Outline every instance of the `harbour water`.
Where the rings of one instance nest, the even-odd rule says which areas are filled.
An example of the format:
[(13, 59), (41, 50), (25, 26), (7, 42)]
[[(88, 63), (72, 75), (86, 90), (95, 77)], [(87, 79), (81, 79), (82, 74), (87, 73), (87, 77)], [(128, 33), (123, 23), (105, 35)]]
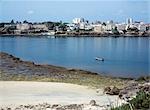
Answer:
[[(148, 75), (150, 72), (150, 61), (149, 57), (150, 53), (149, 51), (150, 47), (149, 40), (150, 42), (150, 38), (146, 37), (120, 37), (116, 38), (112, 37), (58, 37), (54, 38), (41, 36), (37, 37), (30, 37), (32, 36), (24, 37), (19, 37), (13, 36), (5, 37), (7, 36), (3, 37), (0, 37), (0, 48), (2, 52), (6, 52), (10, 54), (14, 55), (24, 60), (32, 61), (36, 63), (44, 64), (48, 64), (65, 67), (70, 68), (74, 68), (86, 70), (99, 73), (106, 75), (108, 75), (120, 77), (136, 77)], [(95, 60), (95, 57), (101, 57), (105, 59), (104, 61), (99, 61)]]

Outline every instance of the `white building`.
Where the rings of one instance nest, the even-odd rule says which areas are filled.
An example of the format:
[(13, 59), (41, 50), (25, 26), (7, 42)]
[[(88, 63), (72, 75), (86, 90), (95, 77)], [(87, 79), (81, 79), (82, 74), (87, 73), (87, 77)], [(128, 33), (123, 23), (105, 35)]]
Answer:
[(7, 27), (11, 27), (13, 25), (11, 24), (4, 24), (5, 29)]
[(116, 26), (119, 32), (120, 31), (127, 29), (126, 28), (126, 24), (116, 24)]
[(143, 31), (142, 32), (146, 31), (147, 26), (144, 24), (140, 24), (138, 27), (139, 31)]
[(105, 27), (104, 25), (105, 31), (110, 31), (115, 28), (115, 25), (113, 24), (107, 24)]
[(67, 24), (67, 31), (72, 31), (78, 28), (79, 27), (75, 24), (71, 23), (72, 24)]
[(92, 25), (90, 25), (90, 24), (86, 22), (83, 22), (79, 24), (79, 29), (84, 30), (89, 30), (93, 29)]
[(92, 25), (88, 24), (85, 26), (85, 30), (92, 30), (93, 29)]
[(23, 23), (21, 24), (17, 24), (16, 26), (17, 30), (29, 30), (31, 27), (32, 26), (27, 23)]
[(104, 32), (104, 26), (103, 28), (102, 24), (96, 24), (98, 25), (93, 25), (94, 30), (93, 28), (94, 32), (100, 33)]
[(32, 28), (43, 30), (48, 30), (48, 27), (44, 24), (34, 24), (33, 23)]
[(133, 19), (131, 18), (127, 18), (126, 20), (126, 24), (130, 24), (129, 25), (133, 24)]
[(75, 18), (71, 21), (75, 24), (80, 24), (80, 23), (84, 22), (84, 18)]
[(110, 31), (115, 28), (115, 23), (114, 25), (113, 21), (107, 21), (106, 25), (102, 25), (104, 29), (104, 31)]
[(79, 24), (79, 29), (85, 29), (86, 25), (87, 24), (83, 22)]

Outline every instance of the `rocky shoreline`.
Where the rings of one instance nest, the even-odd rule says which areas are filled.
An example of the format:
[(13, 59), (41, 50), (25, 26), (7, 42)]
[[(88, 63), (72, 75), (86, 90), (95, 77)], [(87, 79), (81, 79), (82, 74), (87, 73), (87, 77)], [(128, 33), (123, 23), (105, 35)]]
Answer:
[(9, 54), (2, 52), (0, 52), (0, 71), (1, 69), (0, 76), (0, 80), (5, 81), (43, 81), (58, 82), (73, 83), (81, 85), (85, 85), (94, 87), (107, 86), (112, 85), (121, 86), (121, 87), (126, 84), (126, 82), (130, 80), (130, 79), (113, 78), (111, 77), (105, 76), (95, 73), (87, 71), (69, 68), (60, 67), (51, 65), (43, 64), (35, 64), (34, 62), (26, 61), (21, 60), (21, 59)]
[[(88, 71), (80, 70), (69, 68), (68, 69), (63, 67), (56, 66), (45, 64), (35, 64), (34, 62), (28, 61), (24, 61), (19, 58), (13, 56), (3, 52), (0, 52), (0, 62), (1, 60), (0, 67), (1, 71), (6, 73), (9, 74), (15, 74), (30, 75), (28, 76), (32, 75), (43, 76), (54, 78), (52, 77), (57, 78), (59, 78), (74, 77), (75, 73), (74, 76), (72, 73), (79, 72), (82, 74), (85, 74), (98, 75), (97, 73), (93, 73)], [(65, 74), (66, 72), (70, 72), (70, 74)], [(73, 76), (71, 76), (69, 75), (73, 75)]]
[[(123, 78), (117, 77), (105, 76), (101, 74), (83, 70), (78, 69), (68, 68), (50, 65), (48, 64), (35, 64), (34, 62), (28, 61), (23, 61), (23, 60), (12, 55), (4, 52), (0, 52), (0, 80), (3, 81), (40, 81), (57, 82), (74, 83), (76, 84), (89, 86), (94, 87), (104, 87), (109, 86), (124, 87), (127, 83), (136, 79), (128, 78)], [(147, 80), (150, 78), (148, 77), (146, 78), (141, 76), (142, 80)]]

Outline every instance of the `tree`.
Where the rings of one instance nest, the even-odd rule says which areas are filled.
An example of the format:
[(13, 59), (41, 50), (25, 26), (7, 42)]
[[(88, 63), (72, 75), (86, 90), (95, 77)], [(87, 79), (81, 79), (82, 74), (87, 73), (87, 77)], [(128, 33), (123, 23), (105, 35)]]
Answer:
[(13, 24), (14, 24), (14, 20), (12, 19), (10, 23)]
[(106, 26), (106, 23), (104, 22), (103, 21), (102, 25)]
[(58, 26), (62, 23), (59, 22), (54, 22), (54, 26)]
[(24, 20), (23, 23), (28, 23), (28, 21), (26, 20)]
[(114, 29), (112, 29), (113, 34), (119, 35), (120, 34), (116, 26)]
[(60, 24), (62, 24), (62, 21), (60, 21)]

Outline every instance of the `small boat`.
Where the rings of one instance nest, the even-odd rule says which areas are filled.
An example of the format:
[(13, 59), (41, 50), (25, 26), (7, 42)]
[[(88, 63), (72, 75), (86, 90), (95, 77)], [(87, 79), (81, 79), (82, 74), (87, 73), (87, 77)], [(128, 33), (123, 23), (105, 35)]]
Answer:
[(47, 36), (47, 38), (55, 38), (55, 36)]
[(104, 58), (99, 57), (95, 57), (95, 60), (102, 61), (104, 61)]
[(51, 36), (51, 38), (55, 38), (55, 36)]

